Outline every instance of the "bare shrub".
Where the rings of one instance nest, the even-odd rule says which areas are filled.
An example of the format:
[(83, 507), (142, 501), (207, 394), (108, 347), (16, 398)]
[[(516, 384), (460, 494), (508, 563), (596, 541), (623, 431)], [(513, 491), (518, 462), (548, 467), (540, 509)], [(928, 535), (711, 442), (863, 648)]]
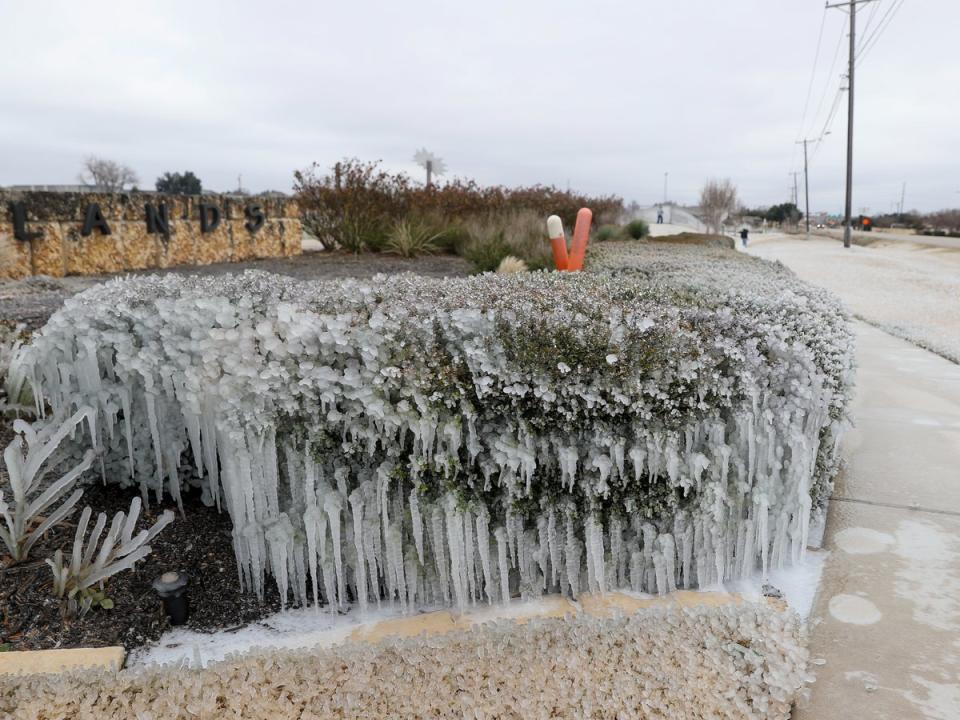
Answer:
[(136, 185), (139, 181), (138, 176), (131, 168), (111, 160), (94, 156), (88, 156), (84, 162), (82, 171), (79, 176), (79, 180), (84, 184), (94, 186), (99, 189), (110, 192), (120, 192), (128, 185)]
[(723, 222), (736, 208), (738, 203), (736, 188), (729, 179), (708, 179), (701, 190), (699, 203), (703, 221), (711, 234), (719, 234)]

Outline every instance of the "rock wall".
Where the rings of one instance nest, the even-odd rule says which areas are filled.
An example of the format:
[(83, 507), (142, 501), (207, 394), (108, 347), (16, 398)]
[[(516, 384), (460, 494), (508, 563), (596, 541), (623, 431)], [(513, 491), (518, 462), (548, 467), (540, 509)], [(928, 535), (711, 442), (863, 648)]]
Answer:
[(217, 195), (180, 196), (151, 193), (70, 193), (35, 191), (0, 191), (0, 278), (18, 278), (34, 275), (60, 276), (120, 272), (128, 270), (242, 261), (248, 259), (297, 255), (301, 252), (301, 228), (297, 203), (292, 199)]

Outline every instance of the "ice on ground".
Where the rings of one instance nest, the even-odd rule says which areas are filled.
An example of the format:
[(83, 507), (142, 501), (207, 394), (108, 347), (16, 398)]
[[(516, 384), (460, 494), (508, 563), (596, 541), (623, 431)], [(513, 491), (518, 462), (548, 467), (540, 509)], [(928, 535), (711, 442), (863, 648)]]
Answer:
[(765, 579), (761, 574), (697, 591), (681, 591), (664, 597), (626, 590), (611, 592), (604, 596), (584, 594), (576, 604), (559, 595), (545, 595), (538, 599), (472, 607), (461, 615), (439, 606), (423, 609), (413, 615), (398, 602), (382, 603), (380, 607), (369, 607), (364, 615), (356, 604), (343, 613), (308, 608), (285, 610), (242, 628), (205, 633), (179, 628), (168, 631), (157, 642), (133, 651), (128, 658), (127, 667), (174, 664), (205, 665), (234, 655), (267, 648), (287, 649), (334, 646), (349, 641), (376, 641), (388, 636), (412, 636), (421, 632), (436, 633), (465, 628), (496, 620), (523, 620), (538, 617), (560, 617), (579, 612), (602, 617), (619, 610), (627, 614), (640, 608), (664, 604), (687, 606), (698, 604), (712, 605), (731, 601), (732, 594), (751, 602), (762, 602), (764, 585), (771, 585), (780, 590), (789, 607), (805, 620), (809, 618), (827, 551), (808, 551), (805, 560), (785, 569), (770, 572)]

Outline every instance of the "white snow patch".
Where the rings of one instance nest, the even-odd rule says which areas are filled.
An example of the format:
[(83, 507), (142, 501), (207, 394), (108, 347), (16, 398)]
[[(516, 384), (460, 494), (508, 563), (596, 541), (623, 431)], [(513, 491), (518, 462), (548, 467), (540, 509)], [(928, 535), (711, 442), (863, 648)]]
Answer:
[(941, 630), (950, 631), (960, 629), (960, 538), (930, 521), (904, 520), (899, 523), (896, 533), (897, 543), (893, 553), (905, 561), (897, 571), (894, 587), (897, 595), (913, 603), (913, 616), (916, 621)]
[(903, 696), (912, 703), (920, 708), (928, 720), (956, 720), (960, 703), (960, 684), (954, 683), (937, 683), (916, 675), (911, 675), (913, 682), (927, 689), (927, 698), (920, 698), (912, 691), (902, 691)]
[(766, 577), (758, 574), (743, 580), (729, 582), (706, 589), (739, 593), (749, 600), (756, 601), (763, 597), (763, 585), (770, 585), (780, 591), (790, 608), (799, 614), (805, 620), (810, 617), (817, 590), (819, 586), (825, 561), (829, 555), (827, 551), (807, 549), (805, 558), (793, 565), (777, 570), (771, 570)]
[(838, 594), (831, 598), (828, 605), (830, 614), (836, 619), (845, 623), (860, 625), (869, 625), (874, 624), (882, 618), (882, 614), (877, 606), (867, 598), (848, 594)]
[[(355, 631), (371, 628), (381, 621), (412, 616), (397, 602), (383, 602), (379, 608), (370, 606), (364, 615), (355, 605), (343, 614), (310, 608), (284, 610), (247, 626), (209, 633), (178, 628), (167, 631), (156, 643), (131, 651), (126, 667), (167, 664), (201, 666), (224, 659), (229, 656), (269, 648), (287, 648), (331, 647), (346, 642)], [(771, 585), (780, 590), (791, 609), (805, 620), (809, 618), (825, 561), (829, 553), (825, 551), (808, 551), (804, 560), (786, 568), (770, 572), (766, 578), (759, 574), (745, 579), (704, 588), (700, 591), (738, 593), (749, 601), (762, 602), (764, 585)], [(478, 606), (463, 613), (473, 624), (503, 619), (524, 619), (548, 614), (556, 609), (554, 594), (524, 601), (514, 599), (508, 604), (499, 603), (489, 606)], [(632, 597), (647, 599), (653, 595), (624, 588), (616, 591)], [(416, 614), (451, 609), (437, 606), (422, 609)]]
[(863, 527), (849, 527), (836, 534), (833, 541), (845, 552), (851, 554), (870, 554), (882, 552), (890, 548), (895, 543), (895, 538), (890, 534)]

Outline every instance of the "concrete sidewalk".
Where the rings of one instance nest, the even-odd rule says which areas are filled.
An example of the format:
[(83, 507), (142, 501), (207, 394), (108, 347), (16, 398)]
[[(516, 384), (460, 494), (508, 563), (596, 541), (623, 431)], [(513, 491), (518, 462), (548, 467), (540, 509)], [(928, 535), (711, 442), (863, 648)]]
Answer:
[(847, 468), (837, 482), (829, 513), (824, 546), (830, 551), (812, 616), (811, 656), (816, 677), (809, 700), (800, 702), (792, 717), (796, 720), (867, 719), (873, 720), (960, 719), (960, 366), (861, 323), (857, 323), (858, 358), (857, 393), (851, 410), (855, 426), (843, 441)]

